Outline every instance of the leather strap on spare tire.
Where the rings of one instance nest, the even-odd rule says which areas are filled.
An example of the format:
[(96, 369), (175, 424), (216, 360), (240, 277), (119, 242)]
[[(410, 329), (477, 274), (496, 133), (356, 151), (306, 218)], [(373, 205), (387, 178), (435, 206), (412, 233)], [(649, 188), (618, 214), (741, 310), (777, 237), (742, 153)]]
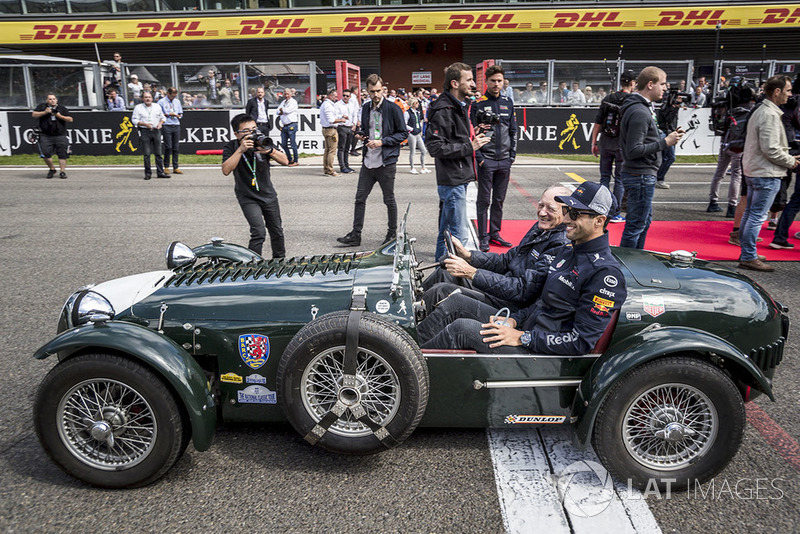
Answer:
[[(357, 384), (356, 376), (359, 335), (359, 326), (362, 313), (367, 310), (366, 303), (367, 287), (355, 287), (351, 299), (350, 313), (348, 317), (345, 332), (345, 350), (343, 368), (342, 386), (356, 388)], [(397, 442), (384, 427), (374, 422), (369, 416), (365, 408), (358, 402), (349, 406), (338, 400), (332, 408), (311, 430), (303, 439), (314, 446), (327, 431), (329, 427), (349, 410), (357, 420), (369, 428), (377, 438), (388, 448), (395, 446)]]

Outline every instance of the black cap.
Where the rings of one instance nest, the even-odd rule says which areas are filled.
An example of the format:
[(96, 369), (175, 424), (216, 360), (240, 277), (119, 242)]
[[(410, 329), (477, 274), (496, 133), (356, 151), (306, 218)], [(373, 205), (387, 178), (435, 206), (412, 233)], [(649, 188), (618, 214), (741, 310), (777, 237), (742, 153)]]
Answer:
[(637, 79), (637, 75), (631, 70), (626, 70), (621, 73), (620, 83), (627, 86), (631, 82)]

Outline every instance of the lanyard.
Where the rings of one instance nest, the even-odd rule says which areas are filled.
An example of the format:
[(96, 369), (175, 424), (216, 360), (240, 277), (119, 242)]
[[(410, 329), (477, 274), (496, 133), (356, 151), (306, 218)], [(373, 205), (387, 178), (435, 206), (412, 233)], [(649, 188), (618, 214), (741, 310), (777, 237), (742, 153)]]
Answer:
[(260, 191), (257, 181), (256, 168), (257, 167), (256, 162), (255, 155), (253, 156), (253, 160), (252, 164), (248, 161), (246, 153), (243, 153), (242, 156), (248, 168), (252, 172), (252, 177), (251, 186), (255, 188), (256, 191)]

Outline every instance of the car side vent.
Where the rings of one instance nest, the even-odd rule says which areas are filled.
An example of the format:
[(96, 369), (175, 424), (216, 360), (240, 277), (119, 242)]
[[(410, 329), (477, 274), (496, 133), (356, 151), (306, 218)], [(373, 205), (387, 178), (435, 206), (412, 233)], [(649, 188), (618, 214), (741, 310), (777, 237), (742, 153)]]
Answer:
[(751, 350), (749, 355), (756, 365), (764, 371), (774, 368), (782, 361), (785, 341), (785, 337), (781, 337), (774, 342), (763, 347), (756, 348)]
[(347, 274), (360, 264), (360, 258), (355, 253), (341, 254), (319, 255), (267, 260), (228, 263), (220, 265), (206, 265), (193, 266), (178, 270), (175, 275), (165, 286), (175, 286), (197, 284), (204, 284), (262, 279), (274, 277), (311, 276), (318, 274), (323, 275), (328, 273), (335, 274), (342, 272)]

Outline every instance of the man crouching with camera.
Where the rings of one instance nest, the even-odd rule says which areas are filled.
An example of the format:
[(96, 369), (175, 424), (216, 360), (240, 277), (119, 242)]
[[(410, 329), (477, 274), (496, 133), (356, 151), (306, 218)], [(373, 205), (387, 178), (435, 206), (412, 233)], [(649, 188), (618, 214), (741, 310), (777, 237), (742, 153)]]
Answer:
[(233, 172), (235, 185), (234, 189), (237, 199), (250, 227), (250, 239), (248, 248), (261, 256), (267, 230), (269, 233), (273, 258), (285, 258), (285, 245), (279, 206), (277, 195), (270, 178), (270, 158), (283, 166), (289, 165), (287, 155), (275, 148), (270, 138), (259, 131), (256, 122), (248, 114), (238, 114), (230, 122), (236, 137), (223, 146), (222, 171), (226, 177)]

